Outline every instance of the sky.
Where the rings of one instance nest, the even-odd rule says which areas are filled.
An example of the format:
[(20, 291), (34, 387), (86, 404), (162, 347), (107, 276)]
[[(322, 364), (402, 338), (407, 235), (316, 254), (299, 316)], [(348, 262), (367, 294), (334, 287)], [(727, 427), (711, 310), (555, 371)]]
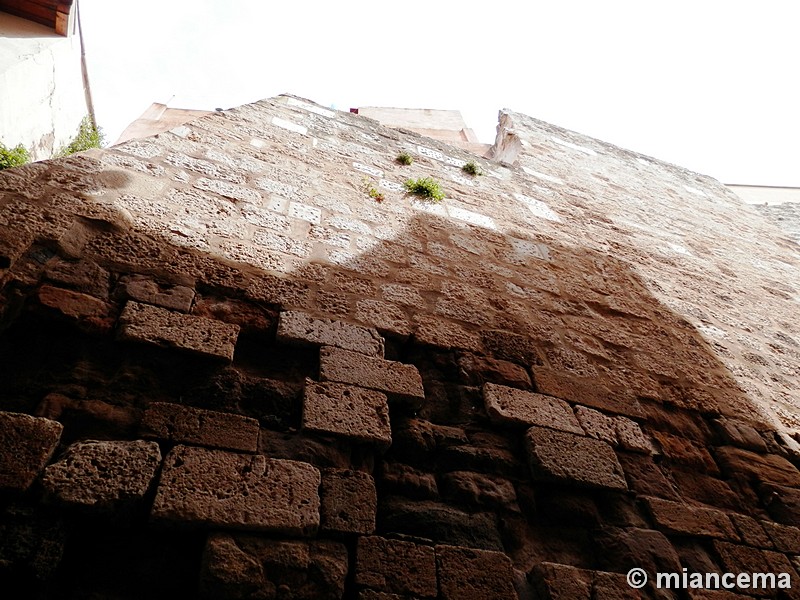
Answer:
[(800, 187), (800, 98), (798, 10), (793, 0), (681, 0), (661, 1), (593, 0), (458, 2), (446, 0), (361, 1), (149, 0), (122, 3), (105, 0), (79, 0), (97, 121), (111, 142), (154, 101), (178, 108), (227, 108), (288, 92), (340, 110), (363, 106), (458, 109), (482, 142), (493, 142), (499, 109), (508, 108), (732, 183)]

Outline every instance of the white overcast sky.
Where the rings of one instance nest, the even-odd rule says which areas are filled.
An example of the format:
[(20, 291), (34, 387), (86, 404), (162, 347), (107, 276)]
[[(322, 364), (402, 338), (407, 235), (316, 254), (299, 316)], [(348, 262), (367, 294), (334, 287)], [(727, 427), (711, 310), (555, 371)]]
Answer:
[(462, 1), (439, 0), (365, 1), (171, 0), (124, 2), (79, 0), (97, 118), (111, 142), (154, 101), (180, 108), (222, 109), (288, 92), (343, 110), (361, 105), (459, 109), (482, 141), (493, 142), (498, 109), (507, 108), (717, 177), (725, 183), (800, 186), (800, 7), (795, 0), (654, 0)]

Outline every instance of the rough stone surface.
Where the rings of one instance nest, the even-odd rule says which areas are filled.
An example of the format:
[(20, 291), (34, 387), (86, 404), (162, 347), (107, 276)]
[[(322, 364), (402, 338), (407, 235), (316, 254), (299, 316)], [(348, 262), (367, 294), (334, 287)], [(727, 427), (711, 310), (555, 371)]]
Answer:
[(298, 600), (340, 600), (343, 596), (348, 567), (348, 556), (346, 546), (330, 541), (286, 541), (266, 539), (252, 536), (215, 533), (208, 538), (203, 555), (200, 579), (200, 597), (215, 600), (223, 598), (256, 598), (266, 600), (277, 600), (283, 598), (292, 598)]
[(490, 383), (486, 383), (483, 387), (483, 396), (487, 411), (491, 419), (501, 422), (525, 425), (536, 425), (584, 435), (584, 432), (569, 405), (562, 400), (553, 397)]
[(504, 553), (439, 545), (435, 547), (440, 594), (441, 600), (457, 600), (469, 598), (480, 598), (488, 600), (517, 600), (517, 595), (513, 585), (513, 568), (510, 560)]
[(531, 427), (527, 432), (525, 440), (532, 471), (535, 478), (547, 481), (553, 481), (581, 486), (597, 487), (611, 489), (626, 490), (627, 488), (622, 469), (612, 448), (607, 444), (601, 441), (564, 432), (538, 427)]
[(239, 415), (201, 409), (168, 403), (155, 402), (150, 404), (145, 411), (141, 423), (142, 436), (175, 442), (249, 452), (256, 452), (260, 428), (257, 420)]
[(23, 491), (27, 490), (48, 462), (59, 442), (63, 428), (60, 423), (48, 419), (32, 417), (25, 414), (6, 412), (0, 412), (0, 437), (4, 441), (0, 447), (0, 489), (6, 490)]
[(425, 396), (419, 371), (412, 365), (365, 356), (357, 353), (330, 347), (323, 347), (320, 352), (320, 376), (321, 380), (351, 384), (384, 392), (405, 399), (417, 405)]
[(198, 353), (207, 356), (232, 361), (235, 345), (239, 330), (238, 326), (202, 317), (195, 317), (132, 301), (128, 301), (121, 315), (119, 335), (119, 339), (143, 342), (164, 347), (174, 347)]
[[(239, 528), (265, 531), (264, 544), (315, 532), (312, 506), (321, 493), (319, 537), (341, 540), (354, 562), (339, 588), (340, 562), (303, 544), (277, 552), (278, 560), (308, 552), (288, 579), (232, 541), (214, 567), (227, 587), (203, 592), (209, 597), (319, 596), (419, 600), (420, 594), (358, 585), (355, 565), (363, 515), (374, 514), (374, 534), (384, 539), (502, 551), (517, 567), (511, 578), (520, 598), (622, 598), (632, 595), (619, 580), (634, 565), (653, 572), (726, 570), (717, 535), (728, 535), (744, 572), (800, 566), (795, 490), (800, 489), (800, 343), (797, 245), (715, 180), (510, 111), (502, 111), (492, 158), (476, 157), (460, 147), (287, 95), (207, 115), (161, 135), (0, 172), (0, 409), (55, 419), (64, 425), (60, 443), (137, 439), (144, 410), (160, 402), (259, 419), (259, 456), (208, 449), (199, 438), (164, 470), (164, 477), (122, 521), (61, 505), (38, 483), (0, 493), (0, 581), (34, 599), (196, 597), (203, 547), (209, 534)], [(326, 384), (361, 387), (388, 395), (392, 446), (303, 428), (303, 382), (334, 366), (319, 345), (344, 357), (336, 366), (359, 382), (325, 380)], [(533, 423), (516, 424), (489, 416), (482, 388), (485, 382), (554, 398), (581, 411), (586, 435)], [(406, 195), (401, 182), (422, 175), (439, 181), (447, 197), (437, 204)], [(296, 342), (276, 335), (280, 311), (292, 311), (304, 325)], [(386, 337), (382, 357), (335, 348), (337, 342), (372, 345), (374, 329)], [(536, 567), (546, 563), (566, 575), (540, 588)], [(32, 447), (31, 478), (45, 466), (34, 431)], [(164, 453), (176, 443), (176, 422), (157, 440)], [(460, 169), (470, 159), (479, 163), (486, 176), (469, 177)], [(237, 435), (215, 443), (252, 452), (252, 437), (242, 446)], [(11, 468), (1, 475), (15, 478), (21, 469), (10, 443)], [(649, 588), (640, 595), (662, 599), (674, 591)], [(321, 484), (314, 468), (340, 470)], [(415, 158), (411, 167), (394, 161), (401, 150)], [(139, 344), (119, 342), (138, 327)], [(521, 428), (543, 432), (534, 445)], [(368, 195), (364, 174), (383, 198)], [(443, 594), (434, 577), (428, 598)]]
[(724, 472), (729, 475), (742, 474), (755, 481), (793, 487), (800, 486), (800, 471), (790, 462), (784, 458), (775, 454), (763, 455), (728, 446), (716, 449), (716, 456)]
[(733, 524), (725, 513), (710, 508), (694, 507), (677, 502), (656, 498), (646, 498), (645, 502), (658, 527), (670, 533), (708, 537), (737, 541), (739, 539)]
[(399, 594), (407, 594), (424, 598), (434, 598), (438, 595), (437, 584), (436, 562), (434, 548), (410, 542), (373, 536), (359, 537), (357, 546), (355, 580), (357, 585), (370, 588), (376, 591)]
[(183, 285), (177, 285), (161, 284), (154, 280), (146, 277), (134, 275), (124, 278), (120, 283), (126, 296), (133, 300), (144, 303), (151, 304), (186, 313), (190, 311), (195, 297), (195, 291), (190, 287)]
[(61, 503), (108, 511), (112, 511), (127, 508), (141, 500), (147, 491), (161, 462), (160, 448), (156, 442), (136, 441), (82, 441), (69, 446), (59, 460), (46, 468), (42, 480), (42, 486), (53, 499)]
[(374, 479), (369, 474), (357, 471), (328, 468), (323, 470), (320, 490), (321, 502), (320, 507), (321, 531), (348, 534), (370, 535), (374, 533), (377, 504), (377, 495)]
[(387, 396), (380, 392), (349, 385), (339, 384), (331, 382), (317, 382), (307, 379), (305, 386), (303, 401), (302, 427), (310, 431), (335, 435), (355, 440), (374, 444), (381, 448), (387, 448), (392, 443)]
[(336, 320), (315, 318), (306, 313), (295, 311), (285, 311), (280, 314), (277, 333), (278, 340), (292, 343), (311, 344), (336, 347), (370, 356), (382, 358), (384, 353), (384, 342), (382, 337), (374, 330)]
[(152, 512), (153, 519), (160, 521), (300, 535), (314, 535), (319, 525), (319, 498), (320, 472), (308, 463), (277, 459), (183, 446), (176, 446), (165, 459)]
[(596, 410), (581, 406), (576, 406), (575, 413), (582, 428), (586, 431), (588, 436), (605, 442), (613, 446), (618, 446), (618, 440), (616, 430), (616, 424), (614, 419)]

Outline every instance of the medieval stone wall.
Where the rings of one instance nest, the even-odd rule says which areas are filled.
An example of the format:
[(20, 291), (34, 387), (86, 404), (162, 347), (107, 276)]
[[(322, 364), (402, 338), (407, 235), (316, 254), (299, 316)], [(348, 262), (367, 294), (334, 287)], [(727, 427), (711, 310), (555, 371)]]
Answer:
[[(526, 598), (737, 598), (752, 594), (628, 587), (625, 574), (636, 566), (648, 572), (786, 572), (796, 586), (800, 539), (800, 453), (794, 436), (798, 403), (797, 247), (754, 212), (737, 221), (745, 206), (715, 181), (504, 110), (492, 163), (446, 145), (286, 95), (200, 119), (157, 137), (0, 173), (0, 360), (4, 370), (0, 409), (0, 578), (38, 598), (357, 598), (361, 600)], [(429, 176), (441, 181), (447, 198), (436, 204), (404, 194), (404, 179)], [(486, 174), (472, 177), (460, 169), (466, 160), (478, 160)], [(416, 159), (409, 167), (394, 161), (402, 150)], [(771, 590), (765, 597), (794, 597), (792, 590)]]

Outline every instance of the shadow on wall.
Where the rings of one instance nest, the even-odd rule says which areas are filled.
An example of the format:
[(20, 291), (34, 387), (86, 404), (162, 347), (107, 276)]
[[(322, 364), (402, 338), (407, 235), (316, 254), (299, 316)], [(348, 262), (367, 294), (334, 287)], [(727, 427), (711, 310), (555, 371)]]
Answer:
[[(681, 566), (718, 565), (710, 541), (685, 537), (670, 544), (636, 496), (654, 496), (765, 517), (767, 512), (760, 475), (721, 447), (730, 443), (720, 418), (733, 417), (753, 424), (764, 433), (751, 441), (759, 452), (781, 453), (779, 438), (772, 434), (703, 339), (686, 321), (658, 303), (624, 262), (577, 247), (564, 247), (518, 230), (504, 233), (417, 212), (397, 238), (381, 242), (341, 265), (307, 262), (292, 273), (280, 275), (172, 244), (155, 230), (144, 230), (117, 206), (94, 202), (85, 182), (123, 188), (125, 176), (84, 157), (34, 167), (33, 181), (11, 172), (3, 181), (11, 224), (3, 230), (1, 362), (5, 369), (1, 409), (45, 416), (64, 422), (63, 444), (81, 439), (136, 439), (142, 409), (155, 400), (243, 414), (261, 421), (260, 451), (271, 456), (308, 461), (320, 467), (354, 468), (375, 474), (378, 492), (378, 536), (399, 533), (444, 543), (505, 551), (524, 574), (543, 561), (623, 573), (633, 566), (679, 573)], [(390, 404), (393, 444), (385, 455), (343, 438), (329, 438), (300, 430), (304, 378), (319, 378), (318, 349), (288, 346), (275, 342), (276, 319), (280, 309), (302, 310), (317, 316), (372, 325), (387, 337), (386, 359), (416, 364), (423, 379), (427, 399), (419, 410), (397, 403)], [(583, 407), (581, 421), (592, 435), (614, 446), (632, 493), (532, 478), (523, 442), (526, 427), (489, 419), (480, 388), (487, 382), (543, 393)], [(132, 542), (113, 557), (102, 553), (109, 534), (106, 525), (69, 515), (63, 567), (54, 576), (62, 589), (113, 592), (119, 598), (138, 597), (166, 580), (175, 589), (192, 589), (199, 566), (184, 559), (199, 556), (203, 539), (178, 532), (169, 542), (161, 531), (112, 530)], [(147, 295), (156, 303), (242, 327), (231, 364), (174, 348), (117, 341), (117, 319), (127, 299)], [(622, 415), (641, 425), (654, 444), (655, 455), (630, 451), (615, 439), (613, 420)], [(158, 565), (138, 558), (165, 544), (177, 551)], [(31, 511), (39, 511), (37, 491), (21, 500)], [(146, 522), (146, 510), (133, 521)], [(105, 576), (93, 576), (99, 564)]]

